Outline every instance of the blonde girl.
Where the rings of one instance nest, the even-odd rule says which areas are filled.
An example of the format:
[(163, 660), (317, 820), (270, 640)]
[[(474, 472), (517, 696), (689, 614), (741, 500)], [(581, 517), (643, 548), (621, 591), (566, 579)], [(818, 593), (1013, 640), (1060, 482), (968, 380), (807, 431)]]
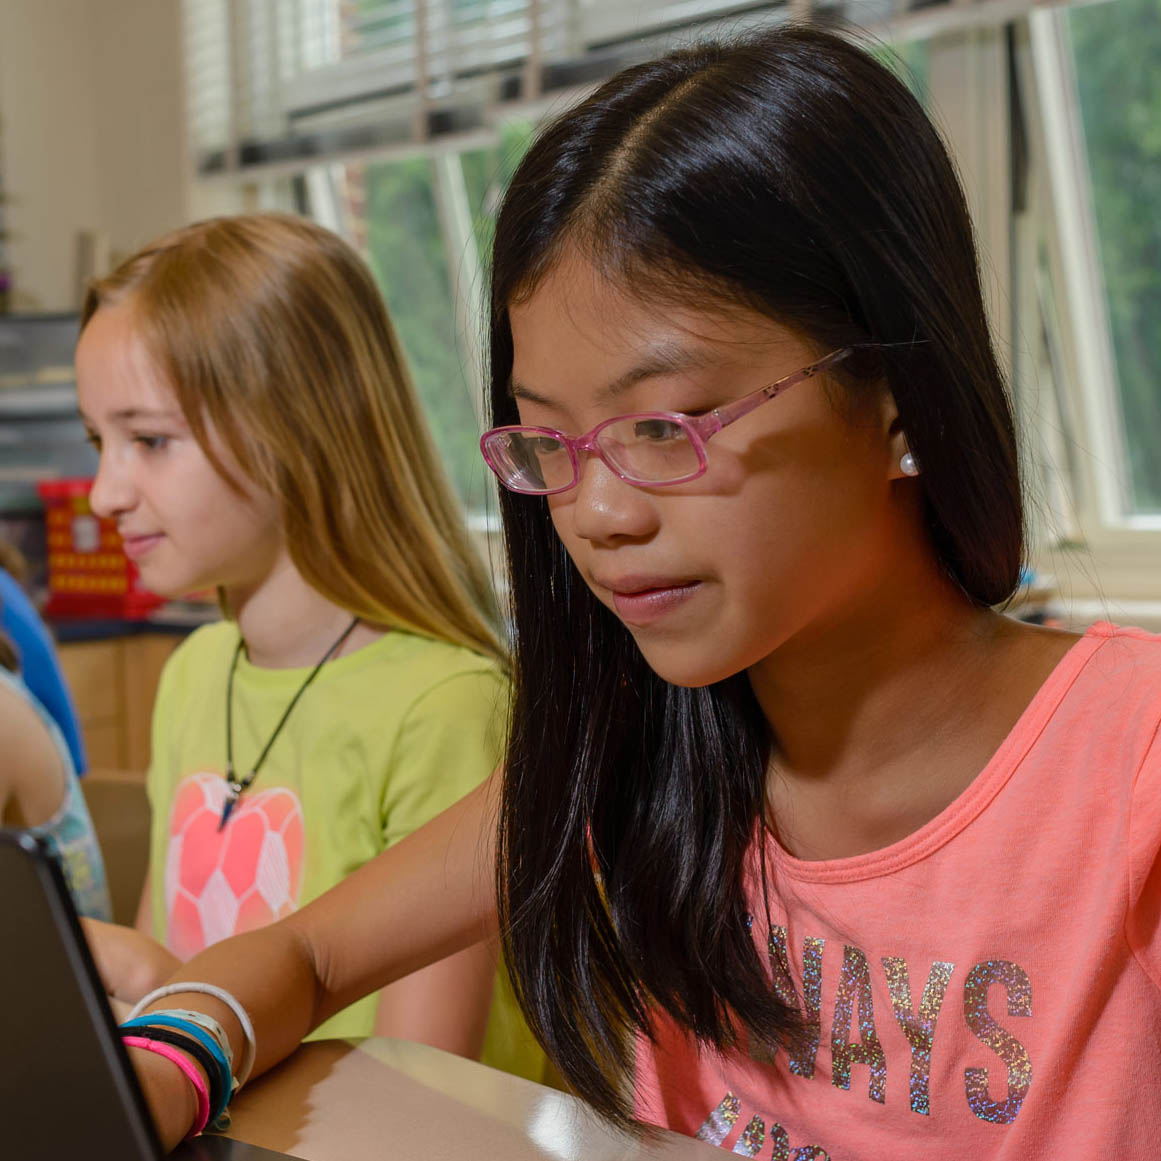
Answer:
[[(493, 597), (423, 420), (395, 332), (368, 269), (340, 238), (300, 218), (262, 214), (202, 222), (163, 237), (92, 286), (84, 305), (76, 365), (80, 411), (101, 461), (90, 499), (95, 511), (114, 519), (147, 587), (169, 596), (216, 588), (226, 619), (194, 632), (168, 663), (157, 695), (148, 786), (153, 813), (149, 872), (136, 927), (167, 948), (114, 929), (93, 929), (98, 958), (130, 994), (215, 941), (289, 915), (485, 779), (501, 751), (506, 689)], [(421, 1040), (533, 1075), (540, 1063), (504, 983), (495, 985), (496, 949), (480, 944), (344, 1009), (318, 1031), (321, 1036), (383, 1034)]]

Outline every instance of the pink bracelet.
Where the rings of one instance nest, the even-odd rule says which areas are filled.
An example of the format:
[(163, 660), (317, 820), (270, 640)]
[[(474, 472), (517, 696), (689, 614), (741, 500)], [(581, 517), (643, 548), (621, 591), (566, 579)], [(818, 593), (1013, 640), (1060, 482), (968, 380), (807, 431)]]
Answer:
[(194, 1087), (197, 1097), (197, 1113), (194, 1125), (187, 1136), (191, 1138), (201, 1133), (208, 1123), (210, 1112), (208, 1087), (205, 1079), (191, 1059), (172, 1045), (143, 1036), (122, 1036), (122, 1042), (128, 1047), (140, 1048), (161, 1055), (178, 1066)]

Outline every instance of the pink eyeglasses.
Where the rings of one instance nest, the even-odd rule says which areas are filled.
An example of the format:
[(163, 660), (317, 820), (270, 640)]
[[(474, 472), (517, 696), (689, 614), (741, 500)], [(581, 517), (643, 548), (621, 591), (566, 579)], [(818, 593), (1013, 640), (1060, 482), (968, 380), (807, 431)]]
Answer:
[(667, 487), (699, 478), (707, 469), (706, 443), (713, 435), (791, 387), (826, 370), (851, 354), (851, 348), (844, 348), (726, 405), (698, 417), (675, 412), (646, 412), (608, 418), (583, 436), (570, 437), (554, 429), (522, 425), (502, 426), (485, 432), (479, 444), (485, 461), (506, 489), (522, 494), (547, 495), (567, 491), (578, 484), (580, 477), (580, 451), (594, 452), (616, 476), (633, 486)]

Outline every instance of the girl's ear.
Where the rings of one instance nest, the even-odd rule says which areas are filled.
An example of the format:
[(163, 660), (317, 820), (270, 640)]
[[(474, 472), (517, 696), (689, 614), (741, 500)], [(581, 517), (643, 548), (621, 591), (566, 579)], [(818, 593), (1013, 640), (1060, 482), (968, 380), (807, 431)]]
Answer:
[(888, 479), (892, 480), (913, 477), (919, 474), (918, 464), (910, 450), (906, 434), (903, 428), (893, 396), (889, 391), (884, 391), (881, 406), (882, 421), (888, 444)]

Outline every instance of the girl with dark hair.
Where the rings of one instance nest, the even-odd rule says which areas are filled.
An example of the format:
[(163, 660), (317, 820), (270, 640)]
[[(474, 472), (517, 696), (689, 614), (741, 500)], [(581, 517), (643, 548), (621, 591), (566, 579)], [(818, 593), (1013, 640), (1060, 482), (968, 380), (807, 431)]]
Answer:
[[(481, 445), (501, 484), (514, 617), (516, 695), (504, 774), (286, 922), (219, 945), (184, 966), (182, 1003), (213, 1012), (239, 1051), (245, 1038), (235, 1012), (197, 989), (227, 987), (252, 1016), (262, 1069), (349, 999), (475, 938), (498, 916), (508, 962), (529, 1023), (569, 1084), (614, 1122), (664, 1124), (747, 1155), (808, 1161), (895, 1157), (1058, 1158), (1108, 1152), (1150, 1157), (1161, 1125), (1158, 1102), (1121, 1099), (1157, 1089), (1161, 1005), (1161, 639), (1100, 624), (1082, 637), (1025, 626), (992, 610), (1015, 591), (1023, 545), (1021, 498), (1012, 414), (988, 333), (968, 213), (944, 146), (908, 90), (867, 54), (829, 33), (784, 27), (734, 44), (692, 47), (622, 73), (542, 133), (516, 174), (497, 222), (491, 310), (493, 428)], [(193, 1123), (193, 1094), (175, 1069), (145, 1060), (152, 1105), (171, 1140)], [(496, 857), (489, 884), (480, 849)]]

